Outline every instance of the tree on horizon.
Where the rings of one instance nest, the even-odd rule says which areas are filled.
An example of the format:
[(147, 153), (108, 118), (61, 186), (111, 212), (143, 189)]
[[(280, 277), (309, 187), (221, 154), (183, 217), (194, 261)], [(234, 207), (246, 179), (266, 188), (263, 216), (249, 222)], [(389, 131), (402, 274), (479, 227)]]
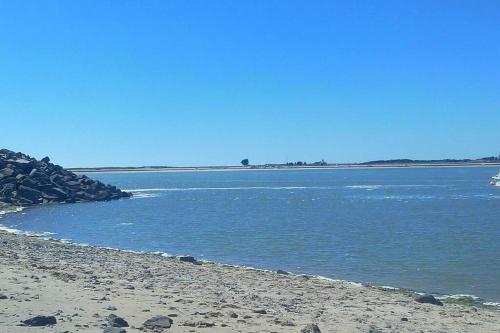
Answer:
[(249, 160), (250, 159), (247, 158), (243, 159), (240, 163), (244, 166), (248, 166), (249, 164)]

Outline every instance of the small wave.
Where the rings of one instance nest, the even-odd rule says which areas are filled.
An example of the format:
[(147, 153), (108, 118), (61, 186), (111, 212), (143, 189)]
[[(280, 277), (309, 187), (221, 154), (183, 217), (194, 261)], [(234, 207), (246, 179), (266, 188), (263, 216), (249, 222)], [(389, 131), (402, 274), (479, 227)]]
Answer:
[(124, 223), (119, 223), (116, 225), (123, 226), (133, 225), (135, 223), (127, 222), (122, 222)]

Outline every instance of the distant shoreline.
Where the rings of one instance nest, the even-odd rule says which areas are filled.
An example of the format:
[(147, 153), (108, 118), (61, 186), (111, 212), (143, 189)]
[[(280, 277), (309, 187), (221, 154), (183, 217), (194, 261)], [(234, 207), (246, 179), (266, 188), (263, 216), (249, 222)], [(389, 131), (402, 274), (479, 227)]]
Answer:
[(240, 166), (217, 166), (195, 167), (106, 167), (84, 168), (68, 168), (69, 171), (81, 173), (127, 173), (168, 172), (209, 172), (232, 171), (238, 171), (291, 170), (323, 170), (346, 169), (373, 169), (414, 168), (440, 168), (463, 167), (500, 167), (500, 162), (482, 163), (473, 163), (462, 162), (458, 163), (419, 163), (397, 164), (335, 164), (323, 166), (289, 166), (285, 165), (261, 166), (252, 166), (248, 167)]

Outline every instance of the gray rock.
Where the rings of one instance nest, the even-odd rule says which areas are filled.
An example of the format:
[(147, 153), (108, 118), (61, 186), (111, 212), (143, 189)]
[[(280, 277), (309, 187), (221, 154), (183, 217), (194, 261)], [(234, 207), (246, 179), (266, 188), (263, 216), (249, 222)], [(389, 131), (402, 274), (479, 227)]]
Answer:
[(0, 174), (5, 177), (10, 177), (14, 175), (15, 173), (15, 171), (13, 169), (9, 168), (5, 168), (1, 170), (0, 169)]
[(35, 203), (40, 201), (42, 197), (42, 192), (32, 188), (23, 185), (19, 185), (19, 193), (21, 197), (31, 201)]
[(111, 314), (106, 318), (110, 326), (115, 327), (128, 327), (129, 325), (127, 321), (120, 317), (114, 314)]
[(4, 294), (0, 294), (0, 300), (8, 299), (8, 297)]
[(253, 312), (257, 314), (267, 314), (267, 311), (263, 309), (255, 309)]
[(440, 300), (436, 299), (433, 295), (429, 294), (424, 294), (426, 295), (420, 295), (415, 297), (415, 301), (422, 303), (432, 304), (434, 305), (443, 306), (443, 304)]
[(104, 329), (103, 333), (126, 333), (126, 330), (124, 328), (116, 327), (109, 327)]
[(23, 324), (27, 326), (44, 326), (53, 325), (57, 323), (56, 317), (52, 316), (47, 316), (39, 315), (32, 318), (22, 321)]
[(285, 275), (289, 275), (289, 273), (283, 270), (277, 270), (276, 273), (278, 274)]
[(306, 326), (301, 329), (300, 333), (321, 333), (321, 332), (319, 328), (316, 324), (307, 324)]
[(166, 316), (156, 316), (144, 322), (143, 326), (146, 328), (151, 329), (159, 329), (170, 328), (173, 323), (172, 319)]
[(43, 193), (48, 196), (56, 197), (58, 201), (62, 201), (66, 199), (69, 196), (67, 192), (66, 192), (62, 189), (57, 187), (53, 187), (51, 188), (45, 189), (44, 188)]

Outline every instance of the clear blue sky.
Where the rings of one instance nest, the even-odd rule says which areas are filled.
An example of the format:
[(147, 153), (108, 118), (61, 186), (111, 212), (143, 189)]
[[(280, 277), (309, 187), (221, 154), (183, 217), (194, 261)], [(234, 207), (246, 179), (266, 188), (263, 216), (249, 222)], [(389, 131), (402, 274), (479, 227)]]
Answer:
[(18, 1), (0, 0), (0, 146), (41, 158), (46, 155), (64, 166), (147, 165), (232, 165), (247, 157), (254, 163), (326, 160), (330, 162), (349, 162), (396, 158), (448, 158), (479, 157), (500, 153), (500, 1), (485, 1), (280, 1)]

